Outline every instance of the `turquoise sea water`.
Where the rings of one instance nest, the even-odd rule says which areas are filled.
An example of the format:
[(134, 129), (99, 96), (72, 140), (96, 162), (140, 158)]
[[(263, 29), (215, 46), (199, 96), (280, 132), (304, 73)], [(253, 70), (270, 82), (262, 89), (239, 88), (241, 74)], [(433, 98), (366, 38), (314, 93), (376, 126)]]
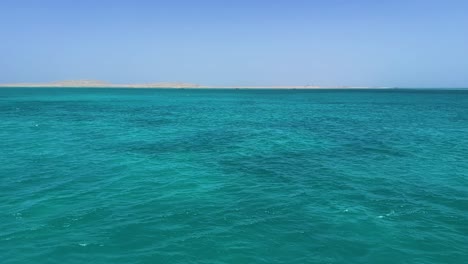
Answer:
[(414, 90), (213, 90), (127, 89), (0, 89), (0, 262), (5, 264), (22, 263), (371, 263), (468, 263), (468, 91)]

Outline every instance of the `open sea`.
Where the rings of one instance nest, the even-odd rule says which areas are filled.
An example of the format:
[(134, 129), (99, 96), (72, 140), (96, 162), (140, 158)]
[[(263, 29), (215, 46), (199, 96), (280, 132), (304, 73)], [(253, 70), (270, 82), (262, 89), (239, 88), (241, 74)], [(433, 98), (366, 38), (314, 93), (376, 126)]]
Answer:
[(119, 89), (0, 89), (0, 264), (153, 263), (407, 263), (427, 264), (438, 263), (468, 264), (468, 90), (259, 90)]

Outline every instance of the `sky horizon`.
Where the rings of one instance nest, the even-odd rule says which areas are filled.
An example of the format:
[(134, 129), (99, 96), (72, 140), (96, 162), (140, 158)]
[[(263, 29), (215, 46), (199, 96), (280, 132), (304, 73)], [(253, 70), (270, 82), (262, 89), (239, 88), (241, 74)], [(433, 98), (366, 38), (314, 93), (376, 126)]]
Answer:
[(468, 1), (458, 0), (396, 0), (387, 2), (366, 0), (345, 1), (341, 0), (287, 0), (241, 0), (228, 2), (217, 0), (190, 1), (186, 0), (160, 1), (138, 0), (133, 1), (49, 0), (38, 1), (26, 0), (3, 0), (0, 4), (0, 33), (3, 37), (0, 46), (0, 83), (12, 83), (49, 82), (67, 80), (99, 80), (116, 83), (184, 82), (210, 86), (261, 85), (273, 86), (292, 85), (341, 86), (428, 87), (468, 88), (468, 14)]

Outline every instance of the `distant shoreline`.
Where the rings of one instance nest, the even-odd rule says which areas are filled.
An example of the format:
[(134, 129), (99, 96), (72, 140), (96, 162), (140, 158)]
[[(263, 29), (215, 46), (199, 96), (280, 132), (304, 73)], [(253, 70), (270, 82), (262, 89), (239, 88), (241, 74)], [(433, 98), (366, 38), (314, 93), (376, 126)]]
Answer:
[(68, 81), (45, 83), (24, 83), (0, 84), (0, 88), (137, 88), (141, 89), (145, 88), (178, 89), (388, 89), (392, 87), (355, 87), (349, 86), (329, 87), (305, 85), (303, 86), (294, 85), (284, 86), (254, 86), (256, 85), (248, 86), (208, 86), (189, 83), (175, 82), (148, 83), (146, 84), (115, 84), (99, 81), (81, 80), (79, 81)]
[(0, 85), (0, 89), (43, 89), (47, 88), (54, 89), (122, 89), (168, 89), (207, 90), (278, 90), (468, 90), (468, 88), (452, 87), (315, 87), (293, 86), (203, 86), (189, 87), (167, 86), (122, 85), (91, 86), (69, 86), (47, 85)]
[[(3, 88), (29, 88), (33, 89), (35, 88), (39, 89), (44, 88), (56, 88), (85, 89), (104, 89), (108, 88), (115, 89), (189, 89), (194, 90), (201, 89), (230, 89), (234, 90), (239, 89), (243, 89), (276, 90), (274, 89), (281, 90), (287, 89), (292, 90), (321, 90), (328, 89), (332, 90), (345, 89), (392, 89), (400, 89), (402, 88), (384, 87), (302, 87), (280, 86), (276, 86), (272, 87), (268, 86), (260, 86), (262, 87), (254, 86), (210, 86), (188, 87), (153, 86), (149, 87), (149, 86), (91, 86), (31, 86), (20, 86), (0, 85), (0, 89)], [(413, 88), (416, 89), (425, 89), (423, 88)], [(438, 89), (437, 87), (432, 89)], [(458, 89), (464, 89), (463, 87)]]
[(132, 84), (117, 84), (94, 80), (73, 80), (71, 81), (64, 81), (45, 83), (20, 83), (0, 84), (0, 88), (71, 88), (76, 89), (111, 88), (134, 89), (259, 89), (272, 90), (276, 89), (291, 90), (323, 90), (327, 89), (332, 90), (344, 90), (348, 89), (351, 90), (380, 89), (384, 90), (393, 89), (431, 89), (435, 90), (439, 89), (450, 90), (467, 90), (468, 87), (387, 87), (347, 86), (318, 86), (308, 85), (298, 86), (300, 85), (274, 86), (247, 85), (239, 86), (211, 86), (180, 82), (162, 82), (154, 83)]

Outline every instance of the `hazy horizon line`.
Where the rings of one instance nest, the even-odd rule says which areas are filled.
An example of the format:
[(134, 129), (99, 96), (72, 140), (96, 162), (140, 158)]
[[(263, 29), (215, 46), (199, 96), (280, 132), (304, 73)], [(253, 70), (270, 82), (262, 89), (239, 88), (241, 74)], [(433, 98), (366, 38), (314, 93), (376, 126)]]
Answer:
[(468, 89), (468, 87), (456, 87), (448, 86), (444, 87), (436, 86), (367, 86), (345, 85), (312, 85), (308, 84), (304, 85), (209, 85), (187, 82), (174, 82), (170, 81), (138, 83), (116, 83), (107, 81), (88, 79), (82, 79), (78, 80), (67, 80), (44, 82), (27, 82), (5, 83), (0, 83), (0, 87), (5, 88), (85, 88), (197, 88), (201, 89), (206, 88), (241, 88), (278, 89), (348, 89)]

